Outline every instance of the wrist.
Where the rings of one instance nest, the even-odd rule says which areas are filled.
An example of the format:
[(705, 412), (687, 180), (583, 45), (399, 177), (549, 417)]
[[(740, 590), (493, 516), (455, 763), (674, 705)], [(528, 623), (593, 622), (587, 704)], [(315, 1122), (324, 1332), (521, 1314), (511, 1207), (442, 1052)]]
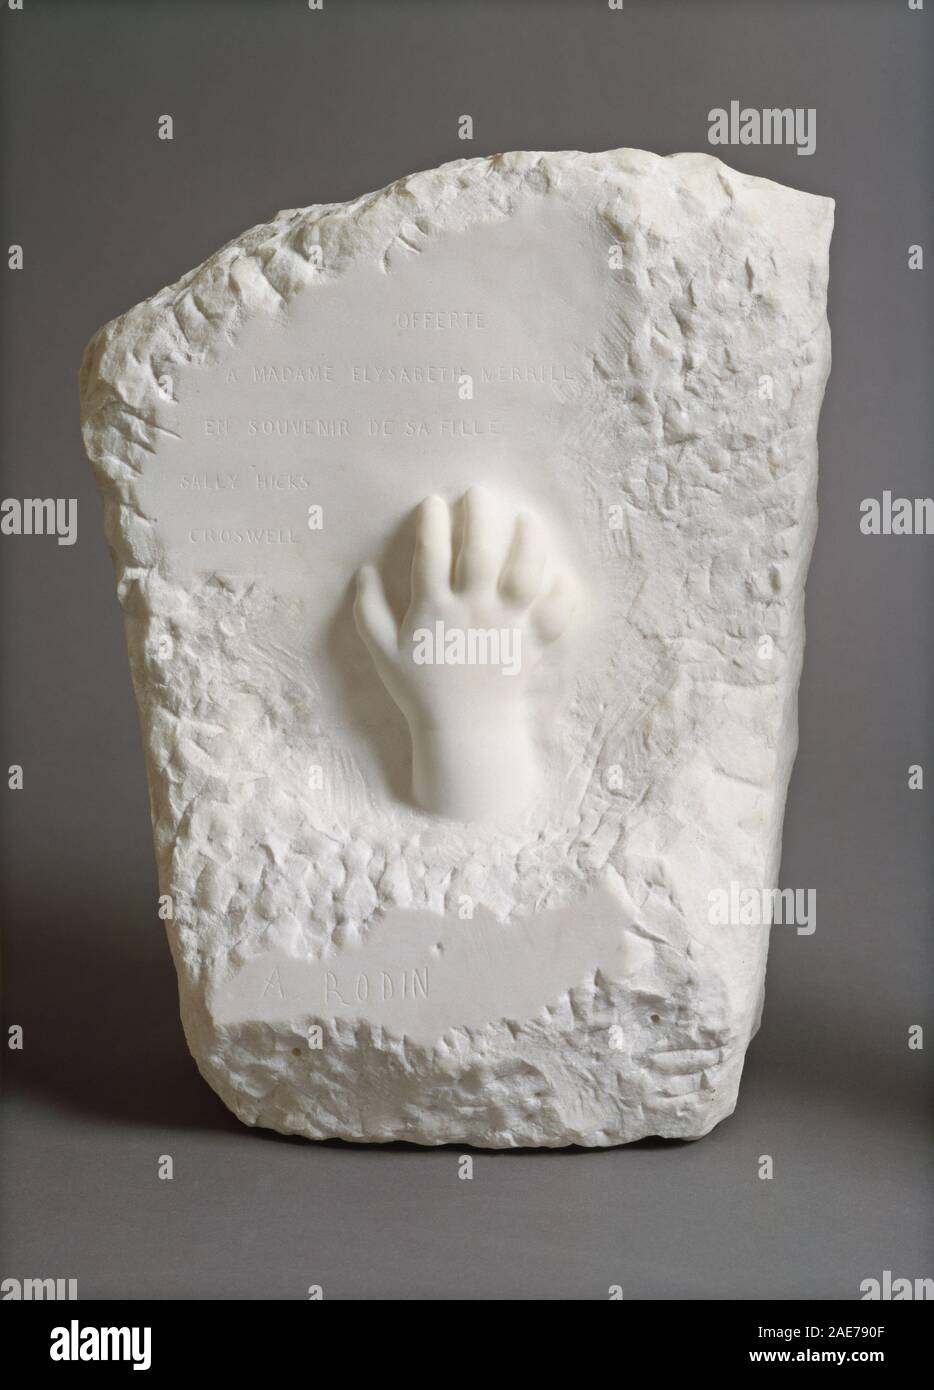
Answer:
[(489, 819), (512, 813), (533, 798), (535, 786), (535, 760), (527, 725), (520, 711), (499, 711), (498, 718), (476, 719), (441, 726), (424, 724), (412, 729), (413, 771), (412, 783), (414, 799), (427, 812), (464, 820)]

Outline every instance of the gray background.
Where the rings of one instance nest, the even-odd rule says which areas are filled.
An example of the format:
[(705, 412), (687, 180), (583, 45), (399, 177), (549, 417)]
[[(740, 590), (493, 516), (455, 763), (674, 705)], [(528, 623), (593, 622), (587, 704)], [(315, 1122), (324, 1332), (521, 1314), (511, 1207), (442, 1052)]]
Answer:
[[(26, 790), (5, 795), (5, 1022), (25, 1025), (26, 1050), (6, 1052), (2, 1276), (77, 1276), (80, 1297), (301, 1299), (312, 1282), (343, 1298), (603, 1298), (619, 1282), (629, 1298), (854, 1298), (868, 1276), (934, 1274), (928, 1119), (930, 1053), (907, 1050), (908, 1025), (930, 1022), (932, 859), (932, 539), (860, 535), (858, 503), (866, 496), (931, 494), (932, 271), (908, 271), (906, 246), (931, 239), (931, 41), (934, 7), (911, 13), (905, 0), (742, 3), (627, 0), (622, 14), (598, 0), (402, 3), (326, 0), (322, 14), (289, 3), (26, 3), (22, 14), (2, 9), (5, 198), (1, 242), (25, 245), (25, 271), (4, 274), (2, 496), (77, 496), (80, 539), (70, 550), (47, 538), (3, 538), (5, 697), (1, 765), (24, 764)], [(76, 367), (91, 332), (279, 208), (347, 199), (444, 160), (516, 148), (705, 150), (709, 107), (742, 105), (817, 107), (817, 153), (749, 147), (714, 151), (738, 168), (837, 198), (830, 309), (835, 359), (821, 424), (821, 525), (808, 588), (808, 646), (801, 698), (801, 744), (787, 809), (783, 883), (818, 890), (817, 934), (774, 931), (764, 1028), (750, 1053), (737, 1115), (697, 1144), (646, 1143), (614, 1151), (476, 1154), (474, 1181), (457, 1180), (457, 1150), (314, 1145), (241, 1128), (197, 1076), (177, 1021), (174, 975), (159, 921), (139, 734), (95, 486), (78, 437)], [(927, 791), (908, 791), (907, 767), (926, 763)], [(457, 141), (457, 116), (474, 115), (475, 142)], [(161, 113), (175, 117), (174, 143), (155, 138)], [(175, 1181), (156, 1180), (157, 1157), (174, 1156)], [(758, 1180), (757, 1157), (774, 1155), (775, 1180)]]

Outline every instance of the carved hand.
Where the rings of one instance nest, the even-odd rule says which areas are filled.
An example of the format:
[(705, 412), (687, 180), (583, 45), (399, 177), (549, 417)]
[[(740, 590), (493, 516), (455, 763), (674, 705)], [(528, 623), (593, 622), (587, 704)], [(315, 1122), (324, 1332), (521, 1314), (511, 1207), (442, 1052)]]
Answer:
[(429, 497), (418, 508), (409, 606), (400, 624), (391, 610), (377, 569), (368, 565), (359, 571), (354, 615), (358, 630), (370, 651), (383, 682), (407, 720), (413, 743), (413, 797), (424, 810), (465, 820), (513, 813), (534, 797), (537, 771), (526, 702), (528, 679), (544, 647), (560, 636), (572, 607), (569, 584), (560, 576), (544, 587), (547, 548), (535, 518), (522, 511), (510, 526), (492, 496), (481, 488), (472, 488), (461, 501), (459, 522), (441, 497)]

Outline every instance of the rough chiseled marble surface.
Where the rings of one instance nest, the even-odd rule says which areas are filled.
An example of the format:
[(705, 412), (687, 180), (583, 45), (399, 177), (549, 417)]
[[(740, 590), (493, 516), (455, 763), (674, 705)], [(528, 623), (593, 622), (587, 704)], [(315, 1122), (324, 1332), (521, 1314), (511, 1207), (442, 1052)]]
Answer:
[[(649, 1135), (700, 1137), (734, 1109), (745, 1050), (761, 1016), (768, 929), (710, 924), (709, 893), (736, 883), (757, 889), (777, 883), (785, 793), (797, 742), (796, 701), (804, 643), (804, 583), (816, 527), (817, 423), (830, 357), (825, 298), (833, 202), (735, 172), (711, 156), (611, 153), (519, 153), (447, 164), (350, 203), (281, 212), (94, 336), (81, 369), (83, 435), (100, 487), (145, 745), (157, 861), (187, 1040), (204, 1076), (243, 1121), (305, 1136), (506, 1146), (622, 1143)], [(508, 825), (427, 816), (407, 797), (409, 740), (351, 619), (354, 572), (365, 562), (383, 566), (390, 600), (403, 607), (411, 509), (433, 491), (452, 501), (476, 484), (538, 511), (579, 586), (578, 616), (529, 698), (542, 792)], [(474, 377), (473, 399), (457, 395), (460, 370)], [(310, 503), (324, 508), (320, 530), (305, 522)]]

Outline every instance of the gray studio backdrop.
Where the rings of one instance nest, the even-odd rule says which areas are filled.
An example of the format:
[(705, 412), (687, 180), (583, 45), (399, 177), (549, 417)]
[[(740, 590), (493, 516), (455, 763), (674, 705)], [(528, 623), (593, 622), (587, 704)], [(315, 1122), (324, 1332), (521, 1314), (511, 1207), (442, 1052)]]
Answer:
[[(929, 269), (909, 269), (908, 246), (922, 244), (932, 261), (932, 4), (917, 12), (904, 0), (670, 0), (467, 3), (330, 0), (316, 13), (302, 0), (199, 3), (26, 0), (22, 12), (2, 8), (3, 244), (24, 246), (24, 269), (4, 274), (2, 497), (77, 497), (79, 538), (71, 548), (46, 537), (3, 537), (4, 767), (23, 765), (24, 789), (4, 792), (5, 1024), (24, 1027), (24, 1049), (5, 1052), (1, 1276), (77, 1278), (79, 1297), (303, 1299), (315, 1283), (331, 1298), (605, 1298), (612, 1284), (634, 1299), (856, 1298), (866, 1277), (933, 1275), (930, 1133), (932, 826), (932, 537), (861, 535), (858, 510), (864, 497), (932, 495), (932, 316)], [(90, 333), (280, 208), (349, 199), (449, 159), (519, 148), (707, 150), (707, 112), (730, 104), (816, 108), (816, 152), (750, 146), (712, 150), (736, 167), (837, 199), (830, 302), (834, 363), (821, 423), (820, 529), (809, 582), (800, 748), (787, 808), (782, 883), (818, 892), (815, 935), (774, 929), (764, 1029), (750, 1051), (738, 1113), (703, 1141), (603, 1151), (477, 1154), (473, 1181), (459, 1181), (456, 1151), (307, 1144), (241, 1128), (196, 1075), (177, 1020), (174, 975), (158, 918), (144, 770), (112, 574), (91, 473), (78, 436), (76, 369)], [(908, 1048), (911, 1025), (929, 1024), (925, 1051)], [(159, 115), (174, 116), (174, 141), (156, 139)], [(473, 143), (456, 138), (461, 113), (475, 118)], [(173, 1156), (174, 1180), (158, 1181), (158, 1159)], [(908, 767), (921, 764), (928, 782), (910, 790)], [(772, 1180), (757, 1175), (764, 1154), (775, 1160)]]

